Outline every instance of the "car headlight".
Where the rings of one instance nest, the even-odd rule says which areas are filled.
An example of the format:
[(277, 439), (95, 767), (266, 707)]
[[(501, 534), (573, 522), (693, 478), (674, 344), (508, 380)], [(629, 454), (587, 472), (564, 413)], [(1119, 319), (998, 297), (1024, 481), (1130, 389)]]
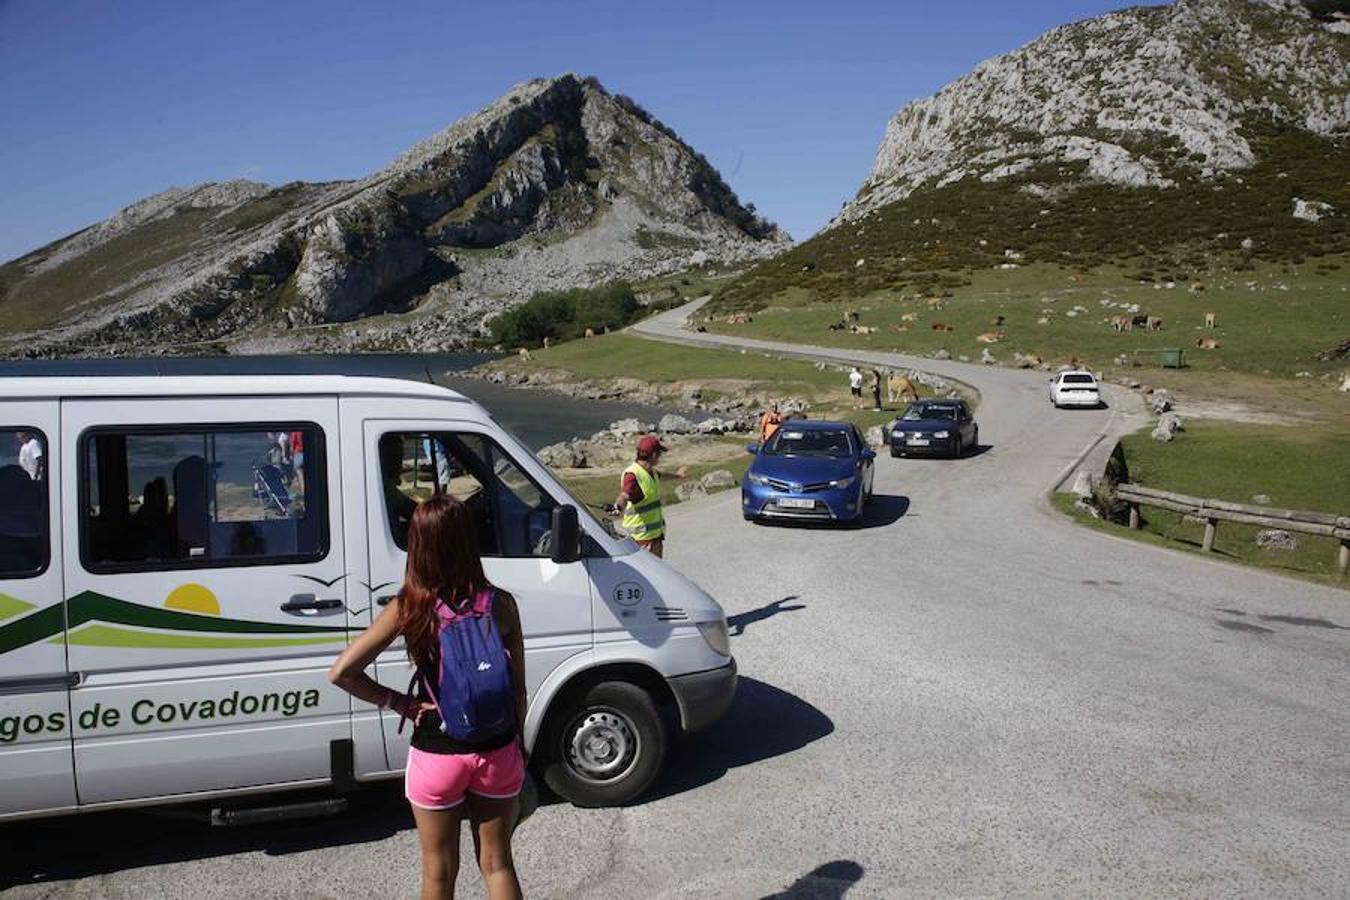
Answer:
[(846, 488), (852, 485), (856, 480), (856, 476), (851, 476), (847, 478), (831, 481), (829, 485), (833, 488)]
[(767, 477), (756, 473), (751, 472), (747, 474), (747, 478), (751, 483), (759, 485), (764, 485), (768, 483)]
[(947, 430), (941, 430), (934, 433), (934, 437), (941, 439), (944, 439), (950, 437), (950, 432)]
[(892, 430), (891, 435), (893, 438), (902, 439), (905, 437), (905, 432), (902, 430)]
[(697, 627), (710, 648), (721, 656), (731, 657), (731, 651), (727, 621), (723, 618), (715, 621), (698, 623)]

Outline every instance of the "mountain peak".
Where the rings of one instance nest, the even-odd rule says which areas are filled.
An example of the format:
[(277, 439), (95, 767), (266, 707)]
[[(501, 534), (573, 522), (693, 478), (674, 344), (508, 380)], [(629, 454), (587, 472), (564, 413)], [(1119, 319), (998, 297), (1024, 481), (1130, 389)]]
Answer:
[(1182, 0), (1172, 6), (1131, 8), (1053, 29), (1021, 48), (985, 62), (931, 96), (909, 104), (889, 122), (871, 174), (840, 217), (849, 221), (921, 189), (939, 187), (971, 177), (987, 181), (1011, 177), (1043, 163), (1086, 163), (1085, 178), (1126, 186), (1168, 187), (1175, 182), (1178, 172), (1210, 174), (1247, 168), (1256, 161), (1243, 129), (1254, 121), (1299, 128), (1321, 135), (1343, 134), (1350, 125), (1350, 60), (1345, 39), (1314, 19), (1303, 4), (1250, 0)]

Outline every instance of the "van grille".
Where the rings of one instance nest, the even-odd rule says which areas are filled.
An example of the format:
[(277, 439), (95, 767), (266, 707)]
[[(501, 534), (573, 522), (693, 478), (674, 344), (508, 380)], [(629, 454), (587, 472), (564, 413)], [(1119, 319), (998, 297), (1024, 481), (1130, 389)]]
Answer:
[(688, 614), (683, 608), (660, 606), (655, 606), (654, 610), (657, 620), (663, 622), (683, 621), (688, 619)]

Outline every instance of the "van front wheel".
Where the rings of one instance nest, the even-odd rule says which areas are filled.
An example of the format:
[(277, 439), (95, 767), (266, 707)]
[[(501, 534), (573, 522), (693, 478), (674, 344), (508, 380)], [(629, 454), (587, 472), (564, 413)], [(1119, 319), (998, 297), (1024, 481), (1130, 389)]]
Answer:
[(543, 774), (545, 782), (558, 795), (578, 806), (587, 807), (618, 805), (636, 798), (648, 788), (660, 770), (667, 749), (667, 729), (659, 711), (648, 693), (635, 685), (624, 682), (603, 682), (589, 689), (576, 709), (563, 717), (546, 744), (549, 756)]

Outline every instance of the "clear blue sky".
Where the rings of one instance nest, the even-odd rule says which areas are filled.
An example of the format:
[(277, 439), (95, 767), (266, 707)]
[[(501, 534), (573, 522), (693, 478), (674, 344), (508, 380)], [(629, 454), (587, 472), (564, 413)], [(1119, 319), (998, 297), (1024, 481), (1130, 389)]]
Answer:
[(358, 177), (382, 166), (410, 144), (490, 101), (520, 80), (570, 71), (599, 77), (609, 90), (629, 94), (709, 158), (740, 196), (802, 240), (823, 225), (866, 177), (886, 122), (905, 102), (931, 93), (987, 57), (1015, 48), (1051, 27), (1126, 4), (1109, 0), (969, 0), (953, 3), (890, 0), (663, 2), (461, 0), (373, 2), (214, 0), (0, 0), (0, 260), (6, 260), (106, 217), (131, 202), (170, 186), (242, 176), (272, 183)]

